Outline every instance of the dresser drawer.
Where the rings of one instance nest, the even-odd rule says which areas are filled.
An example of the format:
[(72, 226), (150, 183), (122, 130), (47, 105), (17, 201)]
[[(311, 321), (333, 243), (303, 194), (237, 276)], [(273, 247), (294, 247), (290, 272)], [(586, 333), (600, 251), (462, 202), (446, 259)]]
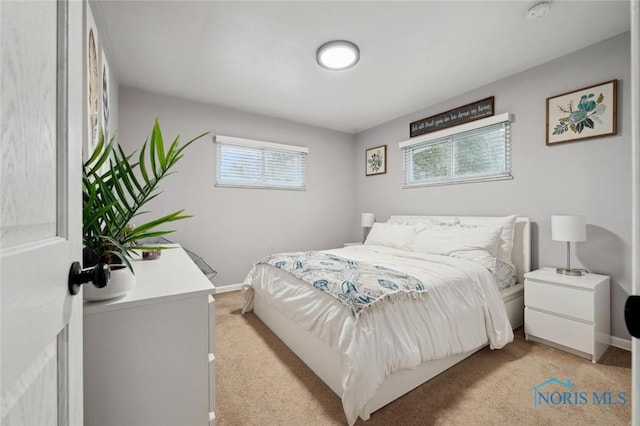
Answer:
[(594, 331), (593, 326), (580, 322), (537, 311), (526, 307), (525, 310), (525, 333), (537, 337), (565, 346), (590, 354), (594, 354)]
[(530, 280), (525, 280), (525, 306), (526, 306), (588, 321), (593, 322), (594, 318), (594, 303), (593, 292), (589, 290), (585, 290), (575, 287), (550, 284), (542, 282)]

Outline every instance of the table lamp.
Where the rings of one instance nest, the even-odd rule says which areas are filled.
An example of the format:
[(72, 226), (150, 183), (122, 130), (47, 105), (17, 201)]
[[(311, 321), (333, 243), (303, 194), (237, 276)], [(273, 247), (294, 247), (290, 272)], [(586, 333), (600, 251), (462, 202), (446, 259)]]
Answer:
[(556, 272), (563, 275), (578, 276), (582, 275), (582, 270), (578, 269), (571, 269), (570, 264), (570, 242), (586, 241), (586, 223), (584, 215), (553, 215), (551, 218), (552, 240), (566, 242), (567, 244), (567, 268), (557, 268)]

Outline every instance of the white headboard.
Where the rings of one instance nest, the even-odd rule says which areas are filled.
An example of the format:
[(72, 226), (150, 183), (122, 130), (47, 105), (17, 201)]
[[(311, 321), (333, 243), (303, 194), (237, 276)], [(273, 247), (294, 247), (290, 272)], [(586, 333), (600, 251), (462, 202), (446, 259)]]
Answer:
[(519, 283), (524, 283), (524, 274), (531, 271), (531, 242), (530, 219), (527, 217), (517, 217), (514, 232), (514, 245), (512, 251), (512, 262), (516, 265), (517, 281)]
[[(516, 267), (517, 283), (524, 283), (524, 274), (531, 270), (531, 248), (530, 225), (530, 219), (527, 217), (517, 217), (514, 232), (514, 237), (512, 253), (512, 261)], [(412, 215), (391, 215), (390, 220), (400, 222), (410, 222), (413, 220), (419, 221), (421, 219), (432, 219), (444, 222), (452, 222), (456, 219), (462, 216), (434, 216)]]

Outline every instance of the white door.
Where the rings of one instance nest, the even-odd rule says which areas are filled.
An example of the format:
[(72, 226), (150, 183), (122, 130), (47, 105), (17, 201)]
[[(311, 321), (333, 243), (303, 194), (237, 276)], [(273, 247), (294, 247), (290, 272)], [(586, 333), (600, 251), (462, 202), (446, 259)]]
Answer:
[(0, 1), (0, 332), (1, 425), (82, 425), (82, 295), (70, 297), (67, 287), (68, 275), (72, 261), (81, 259), (81, 187), (82, 89), (82, 42), (83, 2), (47, 0), (43, 1)]

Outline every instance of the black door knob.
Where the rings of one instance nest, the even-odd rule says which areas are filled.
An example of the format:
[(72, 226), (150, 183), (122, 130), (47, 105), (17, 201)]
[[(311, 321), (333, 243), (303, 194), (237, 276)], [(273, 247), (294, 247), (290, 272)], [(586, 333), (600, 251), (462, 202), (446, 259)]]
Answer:
[(82, 269), (79, 262), (73, 262), (70, 269), (68, 281), (68, 287), (71, 295), (75, 295), (79, 292), (81, 285), (91, 282), (98, 288), (103, 288), (108, 284), (110, 277), (110, 269), (108, 265), (104, 263), (99, 263), (93, 267)]
[(633, 295), (628, 297), (625, 306), (624, 314), (625, 318), (625, 322), (629, 332), (633, 337), (640, 338), (640, 296)]

